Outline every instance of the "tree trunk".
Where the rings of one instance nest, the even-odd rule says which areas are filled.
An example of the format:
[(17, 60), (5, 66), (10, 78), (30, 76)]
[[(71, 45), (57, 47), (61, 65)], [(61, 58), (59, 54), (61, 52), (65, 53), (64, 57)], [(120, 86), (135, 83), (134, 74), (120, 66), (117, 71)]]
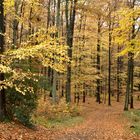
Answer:
[(97, 84), (96, 94), (97, 98), (96, 101), (100, 104), (101, 103), (100, 99), (101, 89), (101, 82), (100, 77), (101, 79), (100, 74), (101, 74), (100, 70), (101, 72), (100, 59), (100, 55), (101, 51), (100, 53), (101, 47), (101, 19), (99, 15), (98, 17), (98, 33), (97, 37), (98, 35), (97, 44), (97, 70), (98, 78), (96, 82)]
[[(129, 103), (130, 101), (130, 108), (134, 108), (133, 103), (133, 83), (134, 77), (133, 79), (134, 75), (133, 77), (134, 73), (134, 56), (133, 52), (129, 51), (131, 52), (128, 52), (128, 70), (127, 85), (125, 98), (125, 102), (124, 109), (126, 112), (128, 109)], [(133, 23), (132, 26), (132, 31), (130, 35), (131, 35), (130, 40), (136, 39), (134, 38), (136, 37), (135, 30), (135, 23)], [(133, 1), (128, 2), (128, 7), (132, 9), (134, 9), (136, 0), (131, 0)], [(134, 47), (135, 47), (133, 43), (131, 43), (131, 48), (134, 49)], [(132, 18), (134, 18), (131, 20), (135, 21), (134, 15)]]
[(128, 57), (128, 71), (127, 76), (128, 74), (127, 78), (127, 82), (126, 91), (125, 100), (124, 111), (127, 111), (129, 106), (129, 102), (130, 88), (130, 82), (131, 78), (129, 77), (131, 77), (130, 73), (131, 69), (130, 54), (129, 52)]
[[(14, 45), (13, 50), (16, 46), (17, 45), (17, 39), (18, 39), (18, 25), (19, 25), (19, 21), (16, 18), (17, 15), (18, 15), (18, 9), (19, 9), (20, 1), (17, 0), (17, 1), (15, 1), (15, 3), (14, 3), (15, 17), (13, 21), (13, 45)], [(20, 17), (21, 15), (19, 15)], [(22, 6), (21, 7), (22, 8)], [(21, 11), (20, 12), (21, 12)], [(20, 13), (21, 14), (21, 13)]]
[[(76, 6), (77, 0), (72, 0), (71, 3), (70, 16), (69, 13), (69, 2), (70, 1), (66, 0), (65, 15), (66, 13), (66, 23), (67, 39), (67, 45), (69, 46), (68, 51), (68, 56), (70, 60), (71, 61), (72, 59), (72, 51), (73, 43), (74, 27), (75, 18), (76, 10)], [(71, 62), (70, 62), (68, 66), (67, 67), (67, 75), (66, 90), (66, 101), (67, 103), (71, 102)]]
[(87, 102), (86, 101), (86, 95), (85, 88), (85, 84), (83, 82), (83, 103)]
[[(21, 6), (20, 13), (20, 17), (24, 17), (24, 11), (25, 7), (24, 0), (23, 0)], [(23, 27), (24, 27), (22, 22), (21, 24), (19, 38), (19, 43), (20, 45), (22, 41)]]
[[(130, 94), (130, 107), (131, 109), (134, 108), (133, 101), (133, 93), (134, 79), (134, 54), (132, 51), (130, 61), (131, 65), (131, 69), (130, 76), (131, 74), (130, 78), (131, 76), (131, 80), (130, 83), (131, 81)], [(135, 39), (136, 35), (135, 37), (135, 18), (133, 15), (133, 19), (134, 23), (132, 25), (132, 40)], [(132, 42), (131, 46), (134, 50), (135, 47), (134, 44)], [(133, 10), (134, 8), (135, 0), (133, 4)]]
[[(3, 0), (1, 0), (0, 3), (0, 54), (3, 54), (4, 52), (5, 47), (4, 46), (4, 35), (3, 35), (5, 32), (4, 17), (4, 11)], [(0, 91), (0, 120), (3, 120), (5, 118), (6, 114), (6, 103), (5, 90), (3, 89), (1, 90)], [(0, 73), (0, 81), (3, 81), (4, 79), (4, 73)]]
[(49, 28), (50, 22), (50, 12), (51, 0), (49, 0), (48, 2), (47, 11), (48, 9), (47, 22), (47, 30)]
[[(53, 70), (53, 85), (52, 90), (53, 100), (54, 104), (57, 100), (57, 98), (56, 95), (57, 97), (56, 93), (57, 89), (56, 91), (57, 83), (57, 78), (58, 74), (56, 70)], [(57, 11), (56, 22), (56, 26), (57, 30), (56, 37), (59, 37), (59, 33), (60, 21), (60, 6), (61, 0), (57, 0)], [(55, 6), (54, 5), (54, 7), (55, 7)]]
[(131, 83), (130, 96), (130, 107), (131, 109), (134, 108), (133, 101), (133, 84), (134, 80), (133, 82), (134, 78), (134, 64), (133, 55), (132, 53), (131, 62)]
[[(120, 100), (120, 96), (121, 90), (120, 92), (121, 88), (120, 90), (121, 86), (119, 85), (121, 85), (120, 81), (121, 83), (120, 78), (120, 74), (121, 62), (121, 58), (119, 56), (117, 59), (117, 102), (121, 101)], [(118, 44), (118, 54), (120, 51), (120, 46)]]
[[(109, 64), (108, 69), (108, 105), (111, 106), (111, 51), (112, 39), (112, 35), (111, 30), (112, 32), (111, 25), (111, 11), (109, 11), (109, 55), (108, 53), (109, 56), (108, 61), (109, 59), (109, 63), (108, 66)], [(110, 6), (111, 6), (111, 5), (110, 4)]]

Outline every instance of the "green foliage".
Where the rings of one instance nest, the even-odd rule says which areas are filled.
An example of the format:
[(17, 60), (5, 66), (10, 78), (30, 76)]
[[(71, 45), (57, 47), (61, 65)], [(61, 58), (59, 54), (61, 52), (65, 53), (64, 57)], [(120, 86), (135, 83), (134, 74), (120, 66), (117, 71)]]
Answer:
[(48, 78), (47, 77), (42, 75), (43, 76), (39, 76), (38, 85), (39, 88), (42, 89), (46, 90), (50, 90), (51, 86), (50, 88), (50, 85), (48, 81)]
[[(31, 118), (33, 113), (35, 110), (37, 106), (37, 96), (36, 92), (37, 90), (33, 93), (31, 93), (27, 91), (25, 95), (22, 94), (18, 92), (14, 89), (8, 89), (7, 92), (6, 96), (7, 102), (7, 111), (10, 119), (15, 120), (16, 120), (21, 123), (29, 127), (32, 126), (32, 122)], [(32, 87), (33, 85), (35, 90), (37, 86), (35, 84), (31, 83), (33, 81), (27, 81), (29, 82), (25, 81), (29, 84), (32, 84)]]
[(134, 133), (138, 135), (140, 134), (140, 110), (133, 110), (125, 112), (125, 116), (128, 118), (131, 123), (130, 129), (134, 132), (132, 133)]
[(38, 125), (39, 124), (45, 126), (47, 128), (53, 128), (60, 127), (58, 128), (63, 127), (63, 128), (66, 127), (71, 127), (72, 126), (80, 123), (83, 122), (83, 118), (81, 116), (71, 117), (70, 116), (68, 117), (56, 119), (48, 119), (43, 116), (39, 116), (34, 119)]

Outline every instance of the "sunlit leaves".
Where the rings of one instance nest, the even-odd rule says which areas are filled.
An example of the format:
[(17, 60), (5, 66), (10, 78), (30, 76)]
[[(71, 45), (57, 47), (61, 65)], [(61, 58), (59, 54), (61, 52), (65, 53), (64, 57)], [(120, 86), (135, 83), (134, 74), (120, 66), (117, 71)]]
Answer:
[(5, 14), (9, 14), (8, 13), (13, 11), (15, 9), (13, 9), (15, 1), (16, 0), (4, 0), (4, 4)]
[[(115, 43), (119, 45), (123, 45), (125, 47), (123, 51), (119, 54), (122, 55), (124, 55), (128, 53), (128, 52), (132, 52), (138, 56), (139, 52), (139, 46), (140, 42), (138, 38), (137, 38), (139, 31), (138, 32), (139, 28), (139, 11), (140, 13), (139, 9), (135, 8), (137, 9), (124, 8), (122, 9), (121, 9), (117, 12), (118, 16), (118, 23), (116, 23), (116, 26), (113, 32), (114, 37), (115, 41)], [(135, 31), (132, 36), (132, 29), (134, 25), (135, 27)]]
[(14, 87), (17, 91), (23, 94), (24, 94), (25, 90), (28, 91), (33, 92), (32, 87), (29, 87), (24, 85), (24, 81), (26, 78), (30, 79), (34, 78), (33, 77), (32, 73), (24, 72), (20, 66), (21, 65), (16, 66), (15, 63), (19, 64), (26, 60), (26, 61), (31, 60), (29, 61), (34, 61), (34, 60), (38, 62), (38, 65), (40, 65), (43, 67), (50, 67), (53, 69), (54, 69), (59, 72), (63, 72), (66, 70), (66, 66), (69, 61), (68, 57), (67, 56), (67, 46), (63, 45), (64, 44), (62, 40), (63, 39), (55, 38), (54, 38), (50, 35), (53, 33), (46, 33), (45, 30), (42, 29), (37, 32), (29, 37), (29, 40), (21, 44), (21, 45), (18, 49), (10, 50), (6, 51), (2, 57), (1, 55), (1, 60), (3, 63), (3, 65), (0, 65), (0, 72), (9, 74), (7, 78), (3, 81), (1, 81), (1, 89), (10, 87), (10, 88)]

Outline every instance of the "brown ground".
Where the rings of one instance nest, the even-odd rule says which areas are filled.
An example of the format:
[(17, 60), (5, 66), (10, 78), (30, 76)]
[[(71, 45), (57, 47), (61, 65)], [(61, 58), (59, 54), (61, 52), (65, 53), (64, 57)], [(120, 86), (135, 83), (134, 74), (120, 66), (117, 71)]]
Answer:
[(113, 103), (112, 107), (108, 107), (107, 105), (101, 104), (99, 105), (93, 100), (87, 102), (89, 102), (90, 103), (84, 105), (83, 116), (84, 118), (85, 116), (85, 120), (83, 123), (72, 128), (63, 129), (59, 130), (53, 129), (49, 130), (43, 127), (37, 127), (37, 130), (31, 130), (24, 127), (23, 126), (12, 123), (13, 124), (0, 124), (0, 140), (140, 140), (140, 137), (136, 136), (128, 131), (128, 129), (130, 126), (129, 122), (122, 116), (123, 110), (122, 112), (123, 106), (123, 105), (119, 103), (113, 102)]

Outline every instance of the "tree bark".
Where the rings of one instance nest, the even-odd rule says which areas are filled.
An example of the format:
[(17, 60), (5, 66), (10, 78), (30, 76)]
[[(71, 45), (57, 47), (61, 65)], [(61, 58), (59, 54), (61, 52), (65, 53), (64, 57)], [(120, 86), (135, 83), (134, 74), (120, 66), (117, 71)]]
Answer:
[(130, 52), (128, 55), (128, 69), (127, 76), (128, 74), (127, 79), (127, 84), (126, 89), (125, 100), (124, 111), (127, 111), (129, 106), (129, 102), (130, 90), (130, 83), (131, 77), (130, 73), (131, 69), (131, 65), (130, 56)]
[(111, 5), (109, 5), (109, 10), (110, 8), (109, 13), (109, 49), (108, 56), (109, 54), (108, 58), (109, 56), (108, 61), (109, 61), (108, 68), (108, 105), (111, 106), (111, 51), (112, 39), (112, 35), (111, 30), (112, 32), (111, 23)]
[[(117, 59), (117, 102), (121, 101), (120, 100), (121, 88), (121, 79), (120, 75), (121, 69), (121, 59), (120, 55)], [(118, 53), (120, 53), (120, 47), (118, 44)]]
[[(77, 0), (72, 0), (71, 3), (70, 16), (69, 13), (69, 1), (67, 0), (66, 1), (65, 13), (66, 17), (66, 24), (67, 40), (67, 45), (69, 46), (68, 51), (68, 56), (70, 60), (71, 61), (72, 59), (72, 50), (73, 44), (74, 28), (75, 18), (76, 10), (76, 6)], [(66, 90), (66, 101), (67, 103), (71, 102), (71, 62), (70, 62), (68, 66), (67, 67), (67, 75)]]
[(102, 77), (100, 77), (101, 71), (100, 73), (101, 70), (100, 61), (101, 63), (100, 59), (100, 55), (101, 51), (100, 53), (101, 49), (101, 18), (102, 17), (98, 16), (98, 33), (97, 37), (98, 35), (97, 44), (97, 70), (98, 78), (96, 82), (97, 86), (96, 91), (96, 97), (97, 97), (96, 101), (100, 104), (101, 103), (100, 99), (101, 89), (101, 82), (100, 78)]
[[(5, 32), (4, 16), (4, 9), (3, 0), (1, 0), (0, 3), (0, 54), (3, 54), (5, 49), (4, 44), (4, 35), (3, 35)], [(6, 116), (6, 100), (4, 87), (1, 91), (0, 89), (0, 120), (3, 120)], [(0, 81), (2, 81), (6, 78), (4, 78), (4, 73), (0, 73)]]
[[(129, 108), (128, 109), (129, 105), (129, 101), (130, 103), (130, 108), (134, 108), (133, 101), (133, 85), (134, 75), (133, 77), (134, 73), (134, 56), (133, 52), (129, 51), (128, 54), (128, 71), (127, 84), (126, 91), (125, 100), (124, 111), (127, 111)], [(132, 32), (130, 34), (131, 38), (130, 36), (130, 41), (134, 39), (135, 39), (136, 35), (135, 34), (135, 23), (133, 23), (132, 26)], [(134, 9), (136, 0), (133, 0), (127, 3), (127, 4), (129, 8)], [(131, 48), (134, 49), (134, 47), (135, 47), (133, 43), (131, 43)], [(132, 18), (134, 18), (131, 20), (135, 21), (134, 15)]]
[[(56, 103), (57, 99), (56, 90), (57, 92), (56, 86), (57, 88), (57, 78), (58, 74), (56, 70), (53, 70), (53, 85), (52, 90), (53, 102)], [(56, 22), (56, 26), (57, 30), (56, 37), (59, 37), (59, 33), (60, 21), (60, 6), (61, 0), (57, 0), (57, 9)]]

